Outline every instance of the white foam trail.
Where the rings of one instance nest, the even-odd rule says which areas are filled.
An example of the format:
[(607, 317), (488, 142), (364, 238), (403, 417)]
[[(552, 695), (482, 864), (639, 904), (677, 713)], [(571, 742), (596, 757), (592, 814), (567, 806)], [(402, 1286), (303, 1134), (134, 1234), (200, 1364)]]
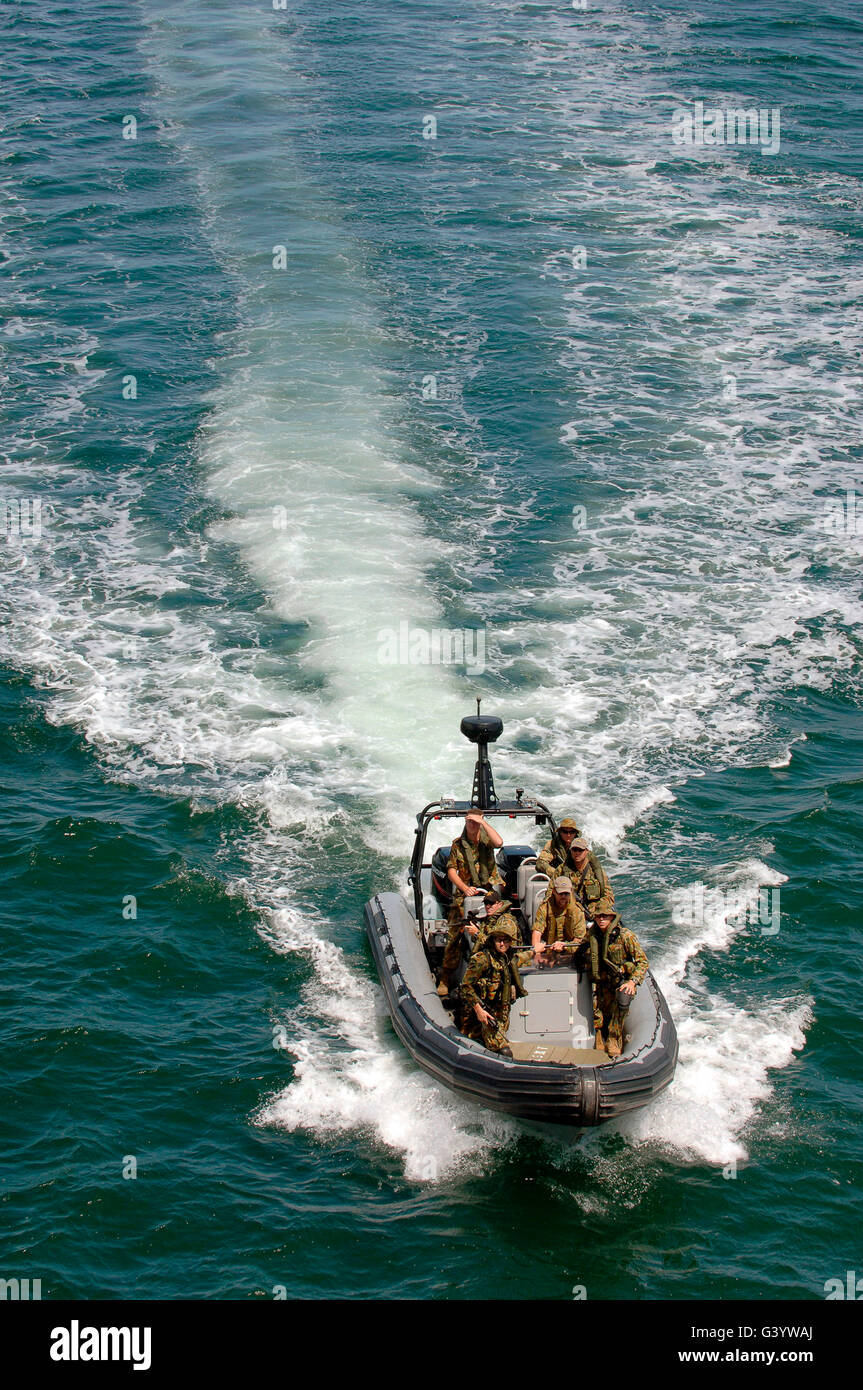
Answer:
[[(410, 843), (413, 816), (435, 782), (452, 776), (450, 758), (466, 701), (460, 680), (444, 665), (383, 664), (382, 634), (407, 625), (427, 631), (443, 625), (426, 573), (440, 556), (415, 514), (414, 499), (432, 483), (403, 464), (393, 443), (394, 416), (379, 387), (377, 361), (386, 341), (376, 312), (374, 290), (360, 272), (360, 256), (341, 226), (339, 214), (296, 166), (283, 142), (263, 166), (259, 157), (282, 124), (286, 95), (308, 81), (291, 70), (287, 46), (275, 45), (266, 28), (232, 20), (203, 46), (187, 42), (200, 26), (200, 17), (179, 3), (150, 18), (145, 51), (156, 90), (156, 106), (196, 179), (211, 247), (239, 284), (239, 329), (223, 341), (220, 386), (211, 394), (198, 452), (209, 492), (233, 516), (210, 533), (239, 547), (244, 565), (266, 591), (280, 620), (307, 626), (298, 658), (305, 679), (319, 688), (312, 699), (325, 790), (349, 790), (381, 809), (346, 825), (348, 833), (385, 852)], [(328, 940), (333, 928), (314, 911), (303, 867), (315, 829), (315, 804), (298, 806), (296, 783), (270, 775), (260, 794), (272, 826), (300, 833), (292, 843), (275, 832), (243, 847), (251, 868), (243, 890), (266, 919), (265, 933), (276, 949), (306, 954), (315, 968), (302, 1005), (287, 1022), (296, 1063), (293, 1082), (261, 1111), (260, 1121), (323, 1135), (364, 1127), (402, 1156), (409, 1177), (442, 1178), (505, 1139), (510, 1126), (447, 1095), (411, 1068), (374, 1008), (377, 994)], [(208, 157), (208, 123), (195, 115), (198, 103), (235, 99), (238, 70), (254, 73), (255, 113), (245, 119), (248, 158), (232, 163)], [(271, 206), (301, 210), (303, 272), (281, 275), (266, 264), (279, 230), (263, 237), (259, 210), (246, 194), (257, 167), (261, 174), (260, 196)], [(308, 721), (306, 755), (315, 753), (314, 729)]]
[[(197, 181), (208, 236), (219, 260), (239, 281), (241, 325), (224, 340), (220, 362), (223, 380), (210, 399), (210, 413), (200, 433), (199, 455), (209, 490), (233, 516), (212, 533), (239, 546), (246, 567), (266, 590), (280, 619), (309, 627), (299, 658), (309, 677), (322, 680), (321, 715), (340, 729), (357, 767), (373, 768), (391, 819), (368, 831), (373, 841), (406, 824), (442, 756), (465, 703), (449, 666), (388, 664), (384, 637), (403, 622), (427, 632), (442, 624), (426, 575), (439, 556), (415, 513), (414, 498), (434, 485), (428, 476), (406, 467), (392, 441), (396, 419), (379, 386), (379, 361), (387, 346), (375, 305), (375, 289), (363, 276), (358, 251), (342, 227), (339, 213), (298, 167), (284, 144), (271, 148), (273, 132), (281, 129), (287, 95), (307, 88), (309, 79), (291, 68), (291, 48), (239, 13), (224, 12), (224, 29), (204, 46), (184, 43), (198, 32), (200, 18), (190, 6), (176, 2), (152, 18), (144, 50), (156, 90), (156, 107)], [(254, 74), (255, 110), (235, 139), (243, 157), (215, 162), (209, 155), (210, 130), (195, 108), (217, 99), (229, 105), (243, 89), (237, 71)], [(247, 193), (257, 177), (259, 196), (272, 206), (301, 210), (301, 270), (271, 268), (273, 236), (262, 233), (260, 209)], [(405, 752), (410, 747), (416, 776), (406, 775)]]
[(680, 1057), (673, 1084), (652, 1106), (618, 1123), (618, 1127), (634, 1144), (653, 1144), (686, 1159), (720, 1165), (746, 1161), (749, 1155), (745, 1135), (759, 1105), (771, 1095), (770, 1071), (785, 1068), (804, 1045), (813, 1017), (812, 1000), (791, 997), (752, 1002), (745, 1008), (737, 1007), (718, 997), (677, 1013)]
[[(402, 465), (374, 363), (387, 348), (372, 289), (338, 214), (293, 163), (281, 126), (287, 95), (300, 100), (313, 79), (290, 71), (290, 53), (259, 20), (225, 6), (204, 23), (191, 5), (163, 7), (145, 45), (163, 137), (181, 151), (196, 182), (211, 247), (238, 287), (238, 328), (221, 343), (223, 376), (200, 436), (198, 457), (212, 495), (233, 515), (187, 547), (133, 517), (141, 481), (122, 477), (108, 498), (82, 471), (83, 504), (71, 488), (67, 532), (28, 577), (13, 571), (5, 652), (49, 687), (49, 716), (84, 729), (109, 768), (147, 785), (264, 808), (271, 830), (245, 845), (248, 898), (265, 917), (276, 948), (308, 953), (315, 976), (293, 1026), (298, 1079), (265, 1113), (276, 1121), (329, 1133), (365, 1124), (418, 1175), (430, 1153), (445, 1174), (478, 1156), (476, 1125), (489, 1142), (505, 1142), (511, 1128), (454, 1101), (412, 1070), (374, 1013), (375, 992), (328, 939), (334, 927), (315, 912), (304, 866), (322, 828), (343, 824), (377, 850), (410, 844), (410, 816), (424, 796), (453, 789), (454, 767), (470, 769), (456, 731), (465, 685), (444, 668), (381, 667), (377, 633), (401, 620), (435, 626), (440, 613), (425, 581), (429, 564), (448, 555), (458, 578), (487, 572), (494, 552), (462, 549), (456, 524), (447, 545), (430, 544), (412, 501), (435, 483)], [(816, 525), (813, 492), (848, 482), (832, 455), (859, 438), (859, 390), (851, 374), (838, 391), (821, 388), (824, 356), (852, 349), (859, 323), (835, 237), (773, 208), (780, 193), (751, 175), (749, 193), (728, 182), (729, 157), (706, 162), (698, 184), (658, 180), (655, 134), (631, 125), (630, 162), (609, 176), (604, 122), (610, 98), (640, 121), (654, 94), (631, 69), (632, 36), (614, 10), (591, 15), (602, 41), (576, 91), (567, 88), (573, 32), (544, 12), (527, 60), (561, 95), (562, 160), (578, 173), (572, 206), (616, 216), (620, 230), (639, 234), (642, 259), (633, 305), (652, 326), (645, 345), (696, 379), (674, 436), (667, 435), (662, 394), (618, 366), (620, 336), (596, 332), (590, 296), (561, 255), (548, 261), (545, 274), (561, 276), (568, 323), (559, 358), (573, 376), (575, 446), (638, 425), (630, 477), (598, 505), (585, 532), (564, 535), (549, 587), (520, 580), (474, 596), (477, 614), (518, 616), (495, 631), (501, 676), (520, 676), (507, 710), (509, 746), (498, 755), (499, 782), (523, 781), (525, 757), (512, 740), (529, 740), (532, 788), (566, 809), (576, 780), (590, 836), (618, 855), (627, 828), (673, 797), (676, 781), (698, 769), (771, 756), (775, 739), (765, 713), (770, 696), (796, 682), (825, 686), (837, 669), (852, 672), (861, 607), (853, 586), (858, 547)], [(674, 1146), (687, 1100), (705, 1078), (704, 1157), (732, 1154), (770, 1070), (806, 1025), (806, 1001), (790, 1003), (787, 1040), (774, 1036), (776, 1004), (742, 1010), (698, 992), (698, 955), (734, 945), (727, 922), (675, 940), (664, 977), (685, 1040), (679, 1077), (650, 1133)], [(211, 549), (232, 542), (286, 624), (308, 624), (299, 690), (264, 652), (226, 648), (216, 625), (195, 614), (165, 611), (158, 600), (186, 583), (209, 593), (218, 580)], [(759, 392), (721, 406), (722, 373), (759, 363)], [(271, 247), (298, 226), (302, 266), (280, 277), (271, 267)], [(726, 321), (720, 315), (736, 290), (732, 264), (755, 276), (761, 295)], [(230, 150), (224, 120), (209, 121), (207, 104), (246, 103)], [(68, 380), (86, 399), (85, 341), (68, 350)], [(797, 399), (812, 425), (789, 433), (775, 404)], [(533, 516), (521, 497), (494, 512), (514, 531)], [(824, 313), (776, 314), (769, 307), (788, 291)], [(77, 414), (66, 382), (46, 408), (68, 422)], [(384, 804), (376, 823), (351, 820), (342, 803)], [(97, 584), (70, 593), (67, 580), (83, 556)], [(810, 574), (814, 555), (844, 580), (827, 588)], [(669, 252), (662, 239), (676, 216), (691, 222)], [(627, 15), (648, 46), (656, 40), (654, 24)], [(728, 257), (728, 281), (704, 274), (718, 256)], [(716, 315), (693, 346), (692, 315)], [(573, 343), (587, 337), (595, 346), (589, 371)], [(748, 444), (747, 428), (779, 431), (776, 439)], [(620, 292), (593, 261), (589, 279)], [(783, 364), (787, 342), (808, 368)]]
[(490, 1153), (518, 1136), (515, 1123), (464, 1102), (440, 1088), (410, 1063), (402, 1050), (381, 1039), (380, 992), (352, 970), (341, 951), (310, 929), (310, 922), (289, 909), (272, 913), (267, 936), (279, 952), (305, 955), (314, 963), (314, 980), (304, 991), (304, 1003), (284, 1021), (288, 1050), (294, 1059), (294, 1079), (282, 1092), (264, 1104), (257, 1117), (258, 1123), (288, 1130), (307, 1129), (323, 1140), (357, 1130), (366, 1132), (370, 1140), (400, 1155), (408, 1180), (437, 1182), (483, 1169)]
[[(379, 825), (353, 824), (372, 841), (409, 842), (413, 814), (463, 710), (448, 669), (380, 666), (378, 632), (388, 624), (439, 625), (439, 613), (425, 581), (425, 567), (434, 557), (410, 501), (428, 483), (403, 468), (388, 438), (388, 420), (368, 352), (382, 335), (366, 303), (368, 287), (353, 281), (354, 254), (331, 210), (318, 204), (281, 147), (266, 168), (268, 194), (280, 179), (286, 206), (304, 205), (319, 259), (316, 276), (290, 278), (290, 292), (274, 277), (256, 298), (259, 222), (243, 199), (245, 170), (238, 175), (238, 204), (201, 148), (188, 145), (188, 109), (171, 89), (172, 35), (168, 18), (153, 22), (168, 48), (150, 53), (167, 107), (176, 97), (179, 119), (163, 121), (161, 131), (191, 158), (214, 247), (239, 282), (241, 328), (224, 344), (224, 376), (200, 435), (199, 457), (212, 491), (234, 516), (213, 526), (208, 536), (181, 545), (140, 508), (146, 480), (127, 474), (113, 480), (44, 463), (44, 478), (58, 500), (58, 525), (44, 544), (14, 558), (7, 547), (6, 617), (0, 652), (46, 687), (48, 718), (80, 728), (113, 774), (168, 793), (265, 809), (272, 832), (233, 848), (250, 862), (244, 891), (265, 920), (283, 925), (291, 912), (297, 924), (290, 948), (308, 954), (315, 967), (314, 1006), (337, 1024), (337, 1039), (324, 1072), (338, 1094), (340, 1080), (360, 1087), (371, 1120), (378, 1111), (383, 1142), (397, 1142), (391, 1082), (405, 1063), (370, 1008), (375, 993), (326, 939), (332, 927), (311, 909), (305, 863), (323, 827), (347, 820), (340, 802), (357, 798), (387, 807)], [(162, 601), (189, 588), (213, 595), (224, 580), (212, 563), (214, 541), (238, 545), (249, 570), (264, 584), (280, 619), (306, 625), (304, 693), (286, 684), (284, 666), (258, 648), (259, 616), (174, 608)], [(502, 1127), (421, 1083), (396, 1086), (405, 1133), (416, 1101), (416, 1141), (443, 1173), (476, 1147), (475, 1132), (501, 1134)], [(255, 88), (273, 101), (269, 133), (280, 128), (288, 69), (272, 57), (270, 35), (252, 27), (244, 53), (256, 70)], [(230, 39), (226, 64), (208, 36), (210, 73), (192, 74), (185, 93), (191, 102), (234, 83), (240, 54)], [(71, 344), (70, 380), (82, 399), (98, 377), (85, 373), (89, 339)], [(66, 381), (49, 397), (46, 423), (69, 422), (76, 413)], [(317, 1059), (317, 1083), (323, 1080), (315, 1028), (295, 1041)], [(249, 644), (226, 648), (221, 629), (226, 616)], [(437, 1148), (422, 1137), (429, 1112), (442, 1117)], [(405, 749), (411, 746), (413, 775), (405, 775)]]
[[(677, 1070), (672, 1085), (654, 1106), (621, 1122), (619, 1127), (633, 1143), (656, 1143), (682, 1156), (724, 1165), (748, 1159), (748, 1151), (743, 1136), (759, 1104), (770, 1094), (769, 1071), (787, 1066), (796, 1051), (802, 1049), (812, 1018), (813, 1000), (804, 997), (763, 999), (754, 994), (743, 1007), (705, 989), (701, 966), (709, 952), (727, 954), (741, 935), (773, 934), (773, 920), (761, 922), (758, 914), (764, 889), (777, 890), (787, 877), (759, 860), (753, 859), (716, 868), (697, 921), (674, 927), (666, 945), (651, 965), (677, 1024), (680, 1050)], [(669, 895), (672, 917), (679, 914), (683, 889)], [(711, 900), (709, 888), (722, 890)]]
[(669, 896), (672, 921), (684, 925), (676, 925), (667, 939), (657, 972), (667, 996), (680, 987), (690, 961), (705, 951), (727, 951), (737, 937), (747, 929), (774, 936), (773, 916), (762, 911), (763, 923), (759, 919), (763, 890), (778, 888), (788, 877), (755, 858), (737, 864), (715, 866), (711, 873), (712, 883), (698, 885), (705, 892), (695, 897), (687, 887), (674, 889)]

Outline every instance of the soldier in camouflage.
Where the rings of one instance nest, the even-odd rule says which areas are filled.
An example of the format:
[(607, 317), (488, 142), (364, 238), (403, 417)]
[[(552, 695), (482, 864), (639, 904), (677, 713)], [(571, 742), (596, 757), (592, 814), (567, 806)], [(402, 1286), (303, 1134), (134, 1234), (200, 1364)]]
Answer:
[(448, 931), (438, 992), (444, 998), (452, 988), (452, 976), (460, 961), (465, 897), (486, 892), (490, 886), (501, 883), (502, 877), (495, 861), (495, 850), (503, 845), (502, 837), (485, 819), (481, 812), (468, 812), (461, 836), (453, 840), (447, 867), (447, 876), (453, 886), (451, 903), (448, 915)]
[(483, 909), (470, 917), (451, 924), (448, 941), (455, 939), (455, 959), (450, 972), (442, 972), (438, 992), (444, 998), (451, 993), (451, 979), (461, 957), (463, 931), (471, 937), (470, 949), (476, 951), (485, 947), (493, 925), (499, 922), (514, 932), (517, 942), (519, 937), (519, 928), (515, 918), (508, 910), (512, 903), (503, 897), (499, 886), (487, 891), (483, 901)]
[(574, 893), (588, 920), (592, 920), (595, 914), (595, 905), (602, 897), (614, 902), (614, 894), (610, 882), (596, 855), (591, 852), (586, 838), (580, 837), (573, 839), (564, 865), (559, 872), (569, 877), (572, 882)]
[(620, 1056), (623, 1048), (625, 1015), (628, 1003), (647, 974), (648, 961), (634, 933), (625, 928), (611, 901), (606, 898), (597, 903), (587, 945), (591, 977), (594, 988), (594, 1023), (597, 1049), (606, 1051), (610, 1058)]
[(513, 1056), (507, 1037), (512, 999), (526, 994), (510, 954), (518, 941), (517, 925), (508, 913), (495, 920), (484, 944), (472, 957), (460, 988), (459, 1028), (465, 1036), (482, 1043), (487, 1049), (506, 1056)]
[(584, 913), (574, 894), (571, 880), (565, 874), (555, 877), (551, 889), (537, 911), (532, 930), (532, 946), (535, 959), (538, 964), (546, 951), (561, 952), (568, 944), (582, 942), (586, 936), (586, 925)]
[(487, 892), (484, 898), (485, 914), (479, 915), (476, 922), (469, 923), (465, 928), (474, 939), (473, 950), (482, 949), (497, 924), (504, 925), (514, 932), (517, 945), (520, 935), (518, 924), (513, 914), (509, 910), (513, 904), (504, 897), (500, 887), (495, 887)]
[(561, 873), (566, 862), (571, 843), (580, 833), (574, 818), (566, 816), (560, 823), (555, 833), (537, 857), (536, 872), (544, 874), (552, 880)]

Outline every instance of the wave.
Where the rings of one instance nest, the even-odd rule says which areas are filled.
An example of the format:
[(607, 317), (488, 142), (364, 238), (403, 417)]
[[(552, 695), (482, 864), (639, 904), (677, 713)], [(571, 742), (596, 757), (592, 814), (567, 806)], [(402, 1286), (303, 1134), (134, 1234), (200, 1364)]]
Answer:
[[(402, 1157), (410, 1177), (447, 1177), (512, 1141), (514, 1126), (456, 1101), (410, 1070), (381, 1016), (357, 946), (339, 947), (340, 922), (316, 906), (328, 879), (309, 871), (323, 836), (341, 837), (349, 873), (381, 857), (380, 877), (394, 883), (418, 803), (471, 774), (456, 728), (474, 690), (497, 693), (508, 735), (496, 758), (499, 786), (525, 780), (563, 811), (575, 800), (589, 834), (636, 881), (650, 855), (630, 842), (693, 773), (784, 757), (790, 742), (774, 704), (789, 687), (855, 680), (861, 607), (854, 581), (860, 539), (823, 528), (823, 501), (852, 480), (851, 450), (860, 443), (859, 394), (851, 368), (859, 331), (859, 287), (848, 274), (841, 235), (820, 221), (825, 180), (800, 173), (790, 186), (726, 153), (682, 176), (660, 126), (668, 95), (647, 79), (657, 32), (647, 21), (614, 10), (594, 18), (586, 93), (573, 84), (574, 28), (531, 8), (491, 116), (526, 115), (542, 90), (543, 141), (560, 156), (537, 164), (529, 122), (514, 141), (508, 172), (542, 174), (523, 183), (518, 210), (549, 244), (537, 261), (551, 315), (531, 324), (562, 389), (553, 435), (565, 461), (557, 474), (501, 460), (464, 402), (432, 438), (449, 446), (419, 465), (400, 447), (411, 410), (391, 394), (396, 337), (418, 332), (408, 305), (401, 328), (341, 205), (305, 170), (288, 137), (297, 113), (323, 100), (311, 41), (229, 4), (203, 18), (178, 2), (147, 15), (142, 44), (161, 141), (192, 178), (204, 243), (234, 287), (236, 324), (216, 342), (218, 376), (194, 442), (195, 480), (217, 517), (182, 535), (148, 512), (144, 472), (120, 472), (107, 489), (98, 470), (40, 460), (61, 502), (48, 545), (8, 553), (2, 654), (47, 690), (49, 718), (82, 729), (111, 774), (195, 800), (227, 800), (260, 814), (260, 827), (234, 847), (247, 866), (241, 884), (273, 949), (306, 956), (312, 976), (295, 1011), (279, 1021), (295, 1060), (293, 1081), (259, 1111), (259, 1122), (326, 1135), (362, 1128)], [(629, 1138), (722, 1163), (743, 1156), (741, 1134), (808, 1027), (807, 999), (734, 1001), (699, 988), (699, 960), (734, 944), (734, 928), (721, 919), (675, 935), (656, 966), (681, 1025), (681, 1072), (663, 1103), (625, 1129)], [(386, 663), (382, 636), (406, 623), (427, 633), (455, 619), (488, 634), (489, 663), (475, 681), (450, 665)], [(489, 341), (462, 244), (440, 260), (437, 293), (466, 317), (458, 345), (467, 369), (482, 363)], [(93, 337), (71, 338), (44, 419), (74, 425), (97, 378)], [(600, 117), (614, 95), (626, 158), (614, 160)], [(591, 228), (587, 276), (572, 263), (573, 229)], [(520, 8), (499, 4), (482, 21), (493, 28)], [(671, 875), (692, 872), (683, 854), (666, 862)], [(687, 43), (686, 21), (666, 18), (679, 44)], [(532, 409), (509, 380), (514, 411)], [(768, 865), (740, 871), (771, 884)]]

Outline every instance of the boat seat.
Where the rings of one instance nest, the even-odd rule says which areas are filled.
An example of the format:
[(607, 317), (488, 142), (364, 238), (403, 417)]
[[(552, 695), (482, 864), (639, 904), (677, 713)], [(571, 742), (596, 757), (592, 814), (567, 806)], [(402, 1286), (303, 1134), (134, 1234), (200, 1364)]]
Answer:
[(527, 880), (522, 905), (522, 911), (528, 926), (532, 929), (538, 909), (550, 887), (550, 881), (547, 876), (534, 871)]
[(485, 899), (483, 894), (475, 894), (464, 899), (463, 914), (466, 917), (471, 917), (483, 913), (485, 906)]
[(523, 910), (527, 884), (531, 876), (535, 872), (536, 860), (536, 854), (522, 860), (518, 868), (516, 876), (516, 890), (519, 904)]

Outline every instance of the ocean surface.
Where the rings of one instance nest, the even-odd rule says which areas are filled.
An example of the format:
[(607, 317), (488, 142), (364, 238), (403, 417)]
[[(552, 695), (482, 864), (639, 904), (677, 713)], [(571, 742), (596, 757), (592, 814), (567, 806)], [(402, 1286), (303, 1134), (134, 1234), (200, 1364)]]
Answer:
[[(42, 1279), (42, 1298), (253, 1298), (572, 1299), (815, 1298), (861, 1263), (860, 845), (863, 822), (862, 12), (856, 3), (519, 3), (515, 0), (146, 0), (76, 0), (76, 4), (3, 6), (0, 430), (0, 891), (3, 961), (0, 1277)], [(651, 1109), (584, 1136), (542, 1132), (459, 1100), (412, 1065), (391, 1029), (361, 923), (371, 893), (404, 886), (415, 812), (429, 799), (468, 793), (473, 759), (457, 728), (478, 694), (506, 726), (492, 759), (500, 794), (521, 785), (584, 825), (645, 948), (680, 1029), (675, 1083)], [(672, 121), (698, 104), (781, 115), (780, 143), (676, 143)], [(386, 635), (444, 631), (482, 647), (477, 661), (385, 661)]]

